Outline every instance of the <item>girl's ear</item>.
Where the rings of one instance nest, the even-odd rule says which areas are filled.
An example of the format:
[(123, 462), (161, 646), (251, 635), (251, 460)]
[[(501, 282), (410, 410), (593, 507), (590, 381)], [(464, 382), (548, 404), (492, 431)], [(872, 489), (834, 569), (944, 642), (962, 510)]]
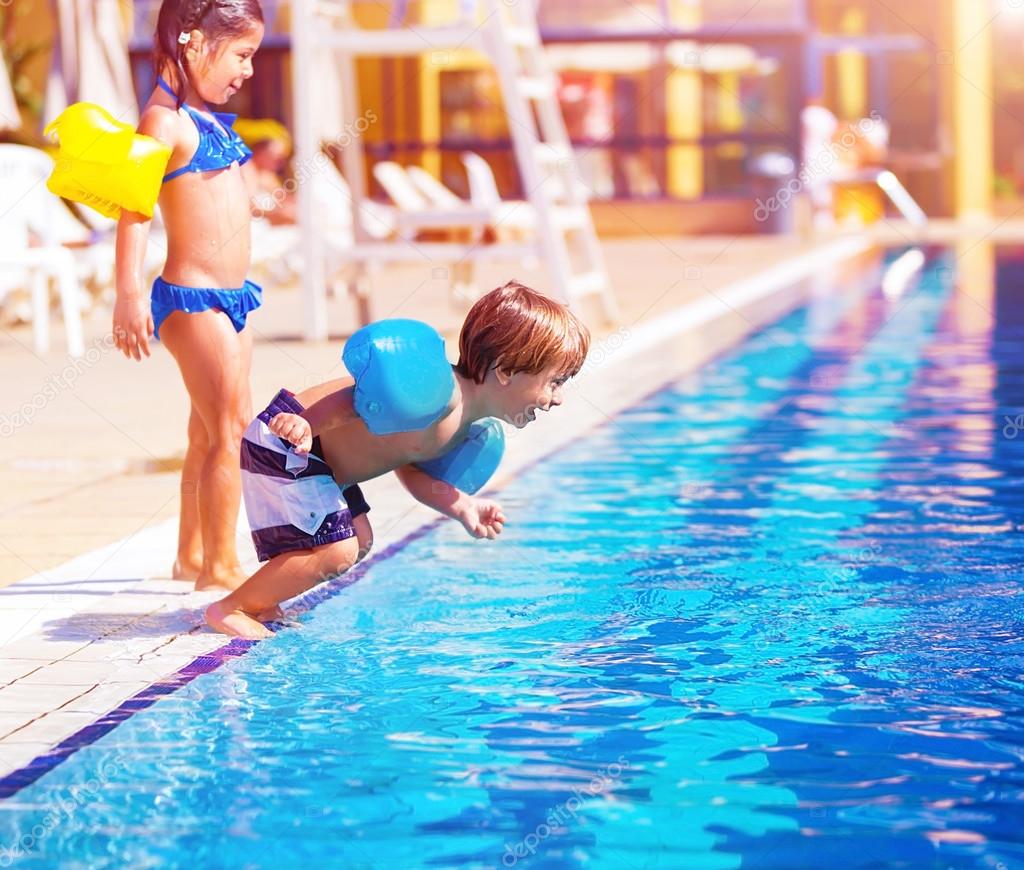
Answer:
[(507, 386), (510, 382), (512, 378), (512, 374), (499, 367), (494, 368), (495, 377), (501, 386)]
[(187, 46), (185, 54), (187, 59), (190, 63), (194, 63), (203, 53), (205, 49), (205, 39), (201, 30), (193, 29), (190, 33), (190, 40)]

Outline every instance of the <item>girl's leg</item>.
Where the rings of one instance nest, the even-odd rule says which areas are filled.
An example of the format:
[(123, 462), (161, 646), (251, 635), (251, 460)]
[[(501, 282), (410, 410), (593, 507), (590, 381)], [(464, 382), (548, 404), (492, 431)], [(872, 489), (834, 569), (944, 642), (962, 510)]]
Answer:
[(203, 560), (203, 551), (198, 496), (201, 471), (209, 450), (209, 440), (205, 426), (194, 404), (191, 409), (188, 427), (188, 445), (183, 464), (180, 488), (181, 505), (177, 557), (171, 574), (174, 579), (195, 581), (200, 576)]
[(216, 630), (226, 634), (251, 639), (271, 637), (273, 633), (254, 618), (271, 610), (281, 602), (304, 592), (321, 582), (344, 572), (357, 562), (360, 546), (357, 538), (354, 537), (310, 549), (289, 552), (273, 557), (244, 583), (224, 598), (208, 607), (205, 613), (207, 623)]
[(245, 576), (238, 562), (235, 537), (240, 498), (239, 454), (241, 437), (251, 414), (248, 382), (251, 340), (245, 333), (237, 334), (230, 321), (221, 311), (207, 311), (196, 313), (173, 312), (161, 325), (161, 340), (176, 359), (192, 403), (206, 429), (208, 448), (199, 470), (198, 506), (203, 552), (202, 568), (196, 580), (196, 589), (219, 587), (233, 589), (244, 581)]

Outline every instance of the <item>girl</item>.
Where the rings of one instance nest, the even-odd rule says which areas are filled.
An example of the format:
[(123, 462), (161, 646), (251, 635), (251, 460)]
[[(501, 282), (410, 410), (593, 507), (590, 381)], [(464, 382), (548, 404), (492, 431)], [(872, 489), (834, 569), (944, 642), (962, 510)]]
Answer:
[(236, 554), (235, 530), (240, 498), (239, 448), (242, 433), (252, 416), (249, 383), (252, 335), (244, 328), (247, 314), (261, 304), (261, 289), (245, 279), (250, 263), (250, 199), (241, 166), (251, 154), (231, 128), (234, 117), (213, 112), (208, 107), (225, 103), (253, 73), (252, 59), (264, 35), (263, 18), (258, 0), (163, 0), (156, 25), (154, 63), (159, 83), (143, 110), (138, 130), (172, 147), (158, 202), (167, 230), (168, 251), (164, 269), (153, 285), (149, 307), (142, 294), (141, 273), (150, 220), (137, 213), (123, 212), (117, 227), (117, 298), (113, 316), (114, 336), (120, 351), (137, 360), (150, 355), (149, 340), (155, 335), (176, 359), (191, 402), (187, 448), (182, 475), (179, 539), (173, 577), (195, 581), (196, 588), (234, 588), (245, 579)]

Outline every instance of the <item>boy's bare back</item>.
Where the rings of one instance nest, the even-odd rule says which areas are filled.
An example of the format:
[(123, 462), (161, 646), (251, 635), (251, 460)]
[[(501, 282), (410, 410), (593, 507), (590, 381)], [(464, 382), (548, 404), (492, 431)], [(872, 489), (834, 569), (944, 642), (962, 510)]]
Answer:
[(352, 404), (352, 378), (343, 378), (312, 387), (297, 394), (296, 399), (309, 410), (321, 400), (336, 405), (339, 413), (352, 418), (338, 427), (325, 430), (319, 434), (324, 459), (332, 469), (339, 484), (343, 486), (372, 479), (407, 464), (431, 459), (444, 453), (465, 434), (471, 421), (464, 421), (461, 393), (457, 385), (447, 414), (425, 429), (382, 436), (372, 434), (362, 420), (355, 414)]

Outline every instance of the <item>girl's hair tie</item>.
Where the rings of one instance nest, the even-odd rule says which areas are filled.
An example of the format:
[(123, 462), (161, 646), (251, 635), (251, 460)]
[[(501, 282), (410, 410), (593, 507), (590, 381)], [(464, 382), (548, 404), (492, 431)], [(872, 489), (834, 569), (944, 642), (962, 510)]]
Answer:
[(185, 45), (189, 43), (191, 39), (191, 35), (189, 31), (183, 31), (179, 34), (177, 42), (181, 45)]

